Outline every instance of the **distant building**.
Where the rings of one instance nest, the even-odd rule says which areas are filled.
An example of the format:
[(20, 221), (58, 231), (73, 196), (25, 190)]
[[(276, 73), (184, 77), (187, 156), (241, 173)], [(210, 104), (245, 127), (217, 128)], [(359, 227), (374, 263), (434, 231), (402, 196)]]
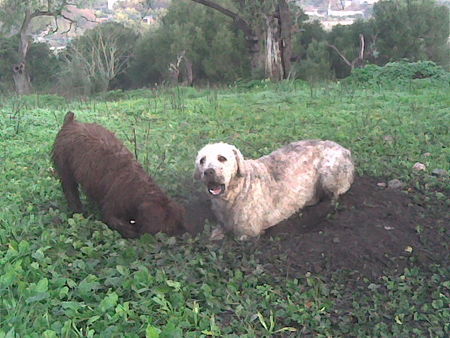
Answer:
[(148, 15), (142, 18), (142, 22), (149, 25), (154, 24), (157, 22), (157, 18), (153, 15)]
[(321, 18), (326, 17), (326, 12), (320, 9), (321, 8), (316, 8), (309, 6), (311, 7), (305, 7), (304, 9), (304, 13), (310, 17), (317, 17)]
[(115, 4), (118, 2), (125, 1), (123, 0), (108, 0), (108, 8), (109, 10), (113, 10)]
[(322, 20), (321, 23), (326, 31), (331, 31), (334, 26), (341, 25), (350, 25), (356, 20), (352, 19), (347, 19), (343, 18), (345, 19), (331, 20)]
[(328, 5), (328, 10), (327, 12), (328, 16), (333, 17), (344, 17), (359, 16), (364, 17), (364, 12), (361, 10), (345, 10), (347, 9), (339, 10), (333, 10), (331, 7), (331, 0)]

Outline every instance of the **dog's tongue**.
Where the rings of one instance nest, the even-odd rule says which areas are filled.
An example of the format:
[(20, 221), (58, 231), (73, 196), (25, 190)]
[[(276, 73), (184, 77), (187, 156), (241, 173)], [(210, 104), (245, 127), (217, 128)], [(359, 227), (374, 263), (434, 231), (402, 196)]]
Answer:
[(209, 189), (210, 193), (214, 195), (218, 195), (220, 194), (222, 190), (220, 185)]

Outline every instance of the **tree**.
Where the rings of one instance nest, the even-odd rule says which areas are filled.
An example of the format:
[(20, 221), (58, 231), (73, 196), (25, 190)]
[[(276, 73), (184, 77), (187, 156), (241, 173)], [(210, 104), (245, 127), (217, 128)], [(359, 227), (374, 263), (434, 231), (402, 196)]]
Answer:
[(347, 59), (345, 55), (341, 53), (341, 52), (335, 45), (331, 44), (327, 45), (334, 50), (345, 63), (346, 65), (350, 67), (350, 72), (351, 72), (357, 67), (362, 67), (364, 62), (365, 41), (364, 38), (363, 34), (359, 34), (359, 42), (360, 40), (359, 52), (357, 56), (351, 61)]
[[(49, 48), (47, 44), (43, 43), (31, 43), (29, 49), (27, 56), (28, 64), (27, 68), (30, 75), (31, 82), (39, 84), (39, 90), (43, 90), (50, 89), (54, 84), (55, 77), (60, 65), (58, 59)], [(13, 74), (11, 71), (11, 64), (15, 63), (17, 59), (17, 48), (19, 37), (16, 35), (8, 38), (4, 37), (0, 37), (0, 91), (9, 91), (14, 90), (13, 85)]]
[(249, 60), (246, 50), (243, 33), (229, 23), (227, 17), (205, 6), (194, 6), (188, 1), (179, 1), (172, 4), (156, 30), (151, 30), (144, 34), (138, 43), (134, 60), (129, 72), (136, 86), (152, 85), (169, 80), (175, 82), (186, 84), (203, 82), (226, 83), (234, 81), (238, 78), (249, 77)]
[(310, 44), (314, 41), (318, 42), (322, 41), (326, 41), (327, 34), (319, 20), (307, 21), (308, 17), (305, 15), (302, 17), (300, 17), (299, 28), (293, 35), (293, 60), (300, 62), (307, 57), (307, 51)]
[(61, 62), (57, 56), (51, 51), (48, 44), (44, 43), (31, 43), (27, 57), (29, 74), (30, 74), (31, 83), (38, 86), (39, 91), (43, 92), (54, 89), (58, 73), (61, 66)]
[(376, 48), (379, 54), (377, 64), (384, 64), (388, 62), (405, 58), (412, 61), (423, 60), (431, 60), (441, 64), (448, 64), (449, 60), (449, 48), (447, 42), (450, 34), (449, 11), (448, 7), (438, 4), (432, 0), (382, 0), (374, 5), (373, 12), (375, 29), (377, 36)]
[(373, 26), (371, 21), (356, 20), (352, 25), (345, 26), (341, 25), (334, 26), (327, 38), (328, 42), (328, 46), (332, 52), (330, 54), (332, 67), (335, 73), (336, 77), (341, 78), (348, 76), (354, 68), (361, 67), (366, 63), (373, 60), (374, 46), (374, 41), (376, 41), (376, 35), (373, 30)]
[(49, 17), (54, 19), (56, 30), (58, 29), (58, 17), (72, 22), (74, 22), (64, 14), (64, 11), (70, 3), (66, 0), (4, 0), (0, 2), (0, 14), (3, 24), (0, 28), (11, 33), (17, 33), (19, 37), (17, 52), (17, 58), (12, 67), (13, 77), (17, 94), (26, 94), (30, 93), (32, 89), (27, 62), (27, 56), (31, 40), (30, 31), (33, 21), (39, 17)]
[[(133, 55), (138, 35), (131, 29), (123, 26), (122, 24), (112, 22), (99, 25), (93, 29), (85, 32), (85, 34), (75, 39), (68, 47), (66, 53), (62, 56), (65, 60), (65, 68), (62, 73), (65, 80), (70, 79), (75, 74), (81, 74), (85, 82), (79, 85), (86, 86), (82, 90), (82, 94), (88, 94), (108, 90), (112, 81), (125, 72), (130, 63), (130, 59)], [(79, 75), (75, 77), (79, 80)]]
[(8, 38), (4, 37), (0, 37), (0, 91), (9, 91), (13, 89), (10, 87), (12, 83), (12, 77), (11, 66), (17, 59), (17, 48), (18, 40), (16, 36)]
[(292, 20), (292, 13), (289, 4), (292, 1), (286, 0), (268, 0), (264, 1), (244, 0), (232, 0), (237, 9), (231, 10), (220, 5), (217, 1), (205, 0), (191, 0), (213, 9), (232, 19), (235, 26), (244, 33), (249, 53), (251, 57), (251, 66), (253, 73), (257, 73), (259, 69), (264, 68), (265, 76), (273, 80), (280, 80), (288, 77), (291, 65), (292, 45), (291, 37), (293, 21)]
[(330, 79), (332, 76), (329, 52), (329, 48), (325, 40), (319, 41), (313, 39), (307, 46), (306, 54), (301, 63), (296, 64), (297, 72), (297, 76), (310, 82), (311, 83), (315, 83), (324, 80)]

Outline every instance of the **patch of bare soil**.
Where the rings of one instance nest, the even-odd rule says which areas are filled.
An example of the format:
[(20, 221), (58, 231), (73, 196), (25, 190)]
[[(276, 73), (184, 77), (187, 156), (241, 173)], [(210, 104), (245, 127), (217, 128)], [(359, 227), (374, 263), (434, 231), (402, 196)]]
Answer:
[[(412, 191), (408, 192), (377, 187), (378, 180), (370, 177), (357, 177), (351, 189), (341, 197), (336, 208), (326, 201), (305, 209), (267, 231), (264, 235), (243, 245), (232, 240), (226, 240), (220, 245), (229, 246), (229, 250), (244, 250), (253, 253), (267, 271), (273, 274), (294, 277), (303, 275), (308, 271), (323, 275), (340, 270), (357, 271), (368, 277), (376, 277), (388, 272), (402, 272), (405, 266), (418, 265), (425, 267), (430, 264), (448, 261), (449, 255), (445, 238), (449, 233), (449, 225), (448, 210), (444, 204), (430, 208), (412, 197), (420, 192)], [(193, 225), (192, 232), (201, 232), (206, 218), (214, 223), (214, 217), (210, 209), (207, 197), (193, 190), (187, 206), (189, 223)]]

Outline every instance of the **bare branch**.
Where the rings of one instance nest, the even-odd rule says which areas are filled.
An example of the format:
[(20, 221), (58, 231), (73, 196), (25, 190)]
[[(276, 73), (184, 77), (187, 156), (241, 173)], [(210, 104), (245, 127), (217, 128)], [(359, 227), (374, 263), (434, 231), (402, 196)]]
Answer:
[(61, 32), (61, 34), (66, 34), (70, 32), (72, 28), (73, 23), (74, 23), (73, 21), (69, 21), (69, 28), (66, 30)]
[(254, 31), (249, 24), (244, 18), (230, 10), (225, 8), (218, 4), (212, 1), (208, 0), (191, 0), (193, 1), (213, 9), (233, 19), (236, 26), (243, 31), (245, 35), (247, 40), (252, 40), (257, 39)]
[(55, 12), (51, 11), (45, 11), (38, 10), (34, 11), (31, 15), (31, 19), (32, 18), (40, 16), (55, 16), (56, 14)]
[(353, 72), (354, 67), (361, 64), (364, 60), (364, 55), (365, 45), (364, 38), (363, 34), (359, 34), (360, 42), (360, 48), (358, 56), (351, 62), (343, 55), (335, 45), (328, 44), (328, 48), (329, 47), (335, 50), (345, 63), (350, 67)]
[(363, 34), (359, 34), (360, 42), (360, 48), (359, 59), (362, 60), (364, 59), (364, 48), (365, 50), (364, 38)]
[(54, 19), (55, 27), (56, 28), (52, 29), (52, 33), (56, 33), (59, 29), (58, 21), (56, 16), (54, 16)]
[(191, 0), (193, 1), (216, 10), (227, 16), (228, 16), (234, 19), (239, 18), (239, 15), (229, 10), (214, 2), (207, 0)]
[(348, 61), (348, 60), (339, 50), (335, 45), (328, 44), (328, 48), (329, 47), (335, 50), (338, 54), (349, 67), (353, 66), (352, 65), (350, 61)]
[(95, 23), (99, 23), (95, 20), (92, 20), (83, 15), (79, 16), (84, 19), (88, 22)]

